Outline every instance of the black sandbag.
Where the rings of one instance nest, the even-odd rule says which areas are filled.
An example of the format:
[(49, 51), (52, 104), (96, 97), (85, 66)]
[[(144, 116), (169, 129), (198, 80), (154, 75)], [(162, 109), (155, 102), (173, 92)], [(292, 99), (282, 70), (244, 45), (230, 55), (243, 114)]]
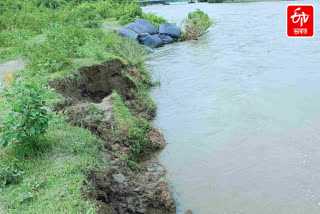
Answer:
[(125, 37), (129, 38), (133, 40), (138, 41), (138, 38), (139, 34), (138, 34), (132, 30), (128, 28), (119, 28), (121, 29), (117, 29), (117, 32), (124, 36)]
[(144, 26), (149, 30), (147, 31), (145, 32), (147, 33), (151, 34), (149, 35), (158, 34), (158, 30), (148, 21), (144, 19), (138, 19), (133, 23), (136, 23), (140, 24)]
[(139, 34), (143, 33), (147, 33), (148, 32), (148, 28), (141, 24), (137, 23), (131, 23), (127, 25), (126, 28), (128, 28)]
[(168, 35), (164, 34), (158, 34), (158, 36), (164, 43), (165, 44), (169, 44), (174, 42), (173, 38)]
[(174, 25), (170, 24), (160, 24), (159, 29), (160, 34), (165, 34), (171, 36), (173, 38), (180, 38), (181, 33), (179, 28)]
[(147, 33), (144, 33), (140, 34), (138, 38), (140, 43), (149, 47), (156, 48), (154, 47), (158, 47), (164, 45), (164, 42), (157, 36), (159, 35), (151, 35)]

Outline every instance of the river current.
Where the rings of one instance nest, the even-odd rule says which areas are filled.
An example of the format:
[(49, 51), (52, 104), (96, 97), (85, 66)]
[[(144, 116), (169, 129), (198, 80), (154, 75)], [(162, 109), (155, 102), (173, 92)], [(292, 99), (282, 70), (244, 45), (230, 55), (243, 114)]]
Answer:
[[(152, 12), (162, 16), (179, 25), (189, 12), (199, 8), (216, 21), (216, 25), (210, 28), (208, 33), (198, 40), (175, 43), (158, 49), (147, 58), (147, 66), (151, 71), (154, 79), (160, 81), (161, 85), (152, 89), (151, 94), (158, 107), (158, 112), (154, 124), (162, 130), (168, 143), (167, 147), (160, 153), (159, 158), (167, 169), (167, 180), (174, 194), (178, 207), (178, 213), (183, 213), (188, 207), (198, 214), (320, 214), (320, 25), (320, 1), (288, 2), (281, 2), (227, 3), (217, 4), (197, 3), (193, 4), (183, 3), (172, 4), (167, 6), (155, 5), (144, 7), (144, 12)], [(315, 37), (308, 39), (294, 39), (286, 37), (286, 5), (298, 3), (313, 4), (315, 8)]]

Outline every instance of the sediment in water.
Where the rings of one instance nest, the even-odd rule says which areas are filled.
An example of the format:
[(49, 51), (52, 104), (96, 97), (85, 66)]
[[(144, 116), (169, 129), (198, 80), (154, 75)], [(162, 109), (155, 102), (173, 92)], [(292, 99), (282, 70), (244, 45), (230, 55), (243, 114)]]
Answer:
[(151, 127), (147, 134), (148, 141), (144, 150), (136, 161), (140, 167), (134, 170), (129, 167), (127, 157), (131, 155), (130, 149), (123, 138), (115, 134), (114, 99), (113, 91), (116, 91), (122, 98), (126, 106), (134, 116), (136, 118), (142, 118), (150, 120), (154, 117), (154, 111), (149, 111), (140, 97), (135, 92), (140, 89), (136, 83), (143, 84), (143, 77), (137, 68), (124, 65), (120, 60), (116, 59), (101, 64), (80, 68), (78, 74), (66, 78), (53, 80), (49, 84), (65, 97), (55, 105), (57, 111), (62, 109), (67, 110), (70, 122), (74, 125), (89, 129), (93, 133), (105, 141), (103, 148), (101, 148), (105, 162), (109, 166), (104, 170), (96, 169), (89, 173), (88, 178), (94, 187), (89, 196), (98, 201), (99, 209), (98, 213), (175, 213), (176, 208), (175, 203), (169, 190), (165, 182), (162, 181), (166, 171), (156, 158), (155, 153), (165, 147), (166, 143), (162, 135), (155, 127)]

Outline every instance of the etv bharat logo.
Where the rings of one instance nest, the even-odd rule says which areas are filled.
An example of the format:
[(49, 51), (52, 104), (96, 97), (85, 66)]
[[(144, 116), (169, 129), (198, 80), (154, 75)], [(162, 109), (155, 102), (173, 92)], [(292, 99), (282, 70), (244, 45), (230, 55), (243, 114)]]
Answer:
[(287, 36), (290, 37), (313, 37), (314, 33), (314, 13), (313, 6), (311, 5), (289, 5), (287, 8)]

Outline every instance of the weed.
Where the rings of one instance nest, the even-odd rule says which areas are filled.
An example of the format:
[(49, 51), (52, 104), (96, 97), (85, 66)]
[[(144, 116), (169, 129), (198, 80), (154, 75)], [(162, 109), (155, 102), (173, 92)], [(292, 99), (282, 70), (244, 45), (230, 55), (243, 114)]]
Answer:
[(199, 9), (195, 10), (197, 11), (191, 12), (189, 13), (187, 18), (184, 21), (185, 27), (184, 38), (187, 40), (196, 39), (200, 36), (207, 32), (208, 28), (214, 23), (205, 12), (204, 12)]

